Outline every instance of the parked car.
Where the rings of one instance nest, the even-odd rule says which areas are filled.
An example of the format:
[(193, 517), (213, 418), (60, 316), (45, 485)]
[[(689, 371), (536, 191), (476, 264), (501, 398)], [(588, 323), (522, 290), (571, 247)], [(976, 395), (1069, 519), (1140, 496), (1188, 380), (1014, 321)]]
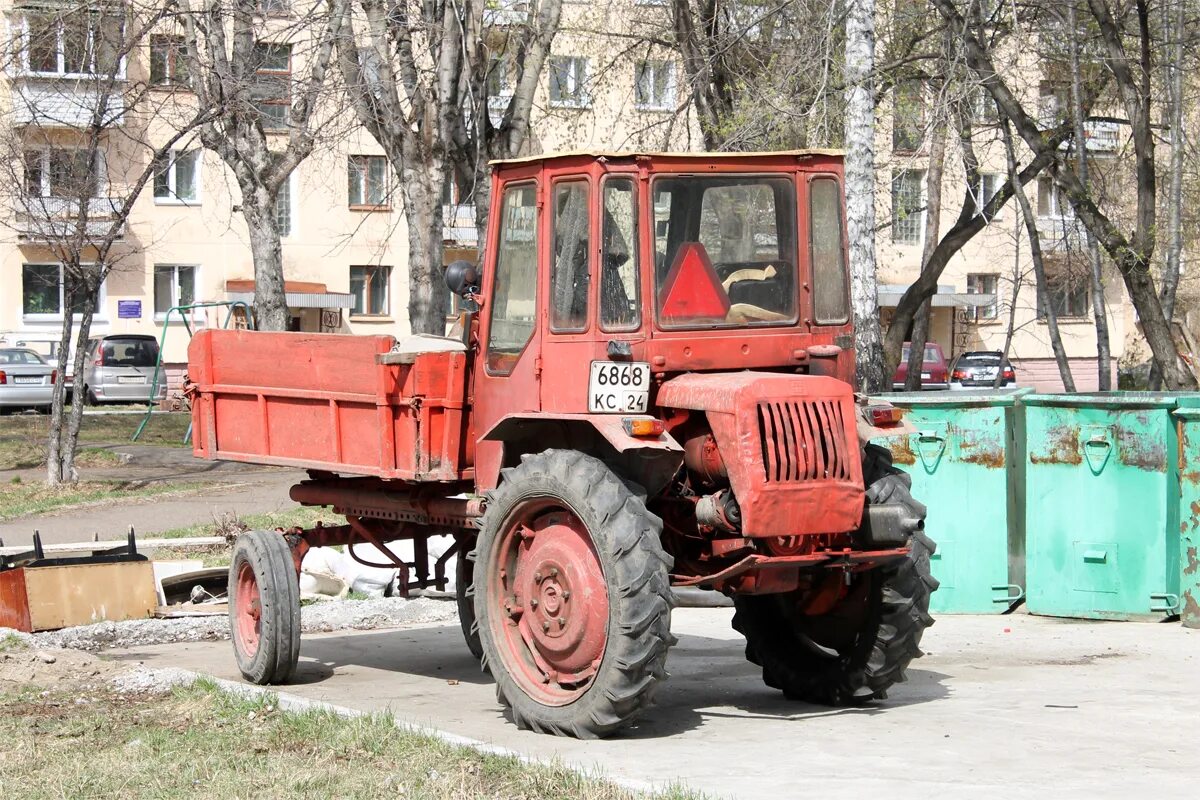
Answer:
[(0, 348), (0, 412), (12, 408), (50, 408), (54, 383), (57, 378), (57, 370), (49, 364), (35, 351), (25, 348)]
[[(921, 389), (926, 390), (944, 390), (948, 388), (948, 379), (949, 369), (941, 346), (935, 342), (927, 342), (924, 351), (921, 375)], [(906, 342), (903, 347), (901, 361), (892, 381), (893, 390), (899, 391), (904, 389), (906, 380), (911, 343)]]
[(86, 354), (83, 379), (77, 382), (85, 403), (90, 404), (109, 402), (148, 402), (151, 398), (151, 389), (156, 385), (155, 378), (156, 366), (158, 377), (154, 400), (165, 399), (167, 389), (165, 371), (158, 367), (158, 344), (154, 337), (147, 335), (118, 334), (91, 338)]
[(963, 353), (956, 358), (952, 367), (949, 388), (955, 390), (978, 388), (990, 388), (994, 386), (997, 375), (1001, 376), (1001, 387), (1012, 387), (1016, 381), (1015, 370), (1000, 351), (974, 351)]
[[(16, 348), (33, 350), (48, 364), (58, 368), (58, 354), (61, 335), (57, 332), (26, 332), (10, 331), (0, 333), (0, 349), (7, 348)], [(66, 385), (69, 391), (72, 384), (73, 370), (73, 359), (68, 358), (65, 365), (66, 375)]]

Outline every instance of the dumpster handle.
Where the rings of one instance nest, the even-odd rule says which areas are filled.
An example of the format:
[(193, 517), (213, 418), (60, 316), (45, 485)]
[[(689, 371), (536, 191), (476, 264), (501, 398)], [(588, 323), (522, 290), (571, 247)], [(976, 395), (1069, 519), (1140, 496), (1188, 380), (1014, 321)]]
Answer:
[(1157, 606), (1152, 604), (1150, 608), (1151, 612), (1171, 614), (1178, 613), (1180, 606), (1180, 599), (1177, 594), (1169, 593), (1158, 593), (1149, 595), (1152, 601), (1162, 599), (1166, 605)]
[(1007, 596), (1000, 598), (994, 598), (992, 602), (997, 603), (1013, 604), (1022, 601), (1025, 597), (1025, 593), (1022, 586), (1012, 584), (1005, 585), (995, 585), (991, 587), (994, 592), (1001, 591), (1010, 592)]
[[(931, 474), (936, 468), (945, 452), (947, 441), (946, 437), (932, 430), (922, 430), (917, 433), (917, 451), (926, 472)], [(936, 452), (927, 457), (925, 449), (920, 445), (925, 442), (937, 442)]]
[[(1088, 463), (1089, 467), (1094, 475), (1099, 475), (1103, 470), (1109, 458), (1112, 447), (1112, 443), (1108, 439), (1101, 435), (1095, 435), (1084, 443), (1084, 454)], [(1098, 452), (1094, 457), (1092, 448), (1098, 448), (1103, 447), (1103, 458)]]

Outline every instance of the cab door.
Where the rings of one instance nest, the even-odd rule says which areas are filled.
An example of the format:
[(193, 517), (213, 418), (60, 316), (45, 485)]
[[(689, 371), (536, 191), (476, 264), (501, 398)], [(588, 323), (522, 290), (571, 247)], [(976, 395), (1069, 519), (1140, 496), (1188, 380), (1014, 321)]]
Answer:
[(638, 413), (646, 410), (650, 377), (649, 366), (635, 360), (643, 342), (637, 216), (637, 182), (635, 173), (596, 173), (560, 176), (550, 182), (548, 194), (549, 264), (547, 331), (544, 342), (545, 369), (541, 386), (543, 411), (555, 413)]
[[(545, 270), (539, 262), (542, 204), (535, 168), (526, 179), (518, 174), (501, 185), (500, 210), (489, 230), (490, 247), (485, 261), (483, 295), (486, 299), (482, 310), (481, 351), (476, 361), (473, 403), (475, 436), (483, 437), (506, 415), (537, 411), (540, 405), (539, 384), (542, 378), (541, 325), (543, 303), (540, 276)], [(480, 439), (476, 441), (475, 460), (477, 483), (481, 490), (494, 488), (503, 455), (503, 442)]]

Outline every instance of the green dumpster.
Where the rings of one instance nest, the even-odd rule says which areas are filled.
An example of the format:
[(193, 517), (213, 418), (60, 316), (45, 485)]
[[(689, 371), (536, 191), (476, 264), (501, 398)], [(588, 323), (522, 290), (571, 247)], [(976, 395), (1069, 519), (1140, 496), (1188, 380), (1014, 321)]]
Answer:
[(1180, 496), (1179, 508), (1180, 530), (1179, 552), (1180, 556), (1180, 582), (1179, 593), (1181, 621), (1185, 627), (1200, 628), (1200, 408), (1179, 408), (1175, 412), (1179, 442)]
[(890, 393), (879, 398), (904, 409), (906, 419), (919, 431), (906, 437), (882, 438), (877, 443), (891, 449), (894, 463), (911, 474), (913, 495), (929, 508), (925, 528), (938, 547), (932, 559), (933, 574), (941, 583), (931, 600), (931, 610), (942, 613), (1002, 613), (1022, 599), (1025, 581), (1023, 517), (1020, 506), (1023, 458), (1016, 399), (1030, 390), (1012, 392)]
[(1027, 438), (1026, 461), (1027, 606), (1031, 613), (1054, 616), (1128, 620), (1159, 620), (1178, 611), (1179, 486), (1176, 430), (1171, 415), (1177, 396), (1146, 392), (1110, 392), (1072, 395), (1032, 394), (1022, 398)]

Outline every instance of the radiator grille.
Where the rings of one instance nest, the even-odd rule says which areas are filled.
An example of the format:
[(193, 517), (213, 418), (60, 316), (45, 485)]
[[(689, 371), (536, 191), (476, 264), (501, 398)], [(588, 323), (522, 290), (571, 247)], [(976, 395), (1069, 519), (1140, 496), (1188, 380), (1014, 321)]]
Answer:
[(759, 402), (758, 407), (759, 435), (766, 482), (789, 482), (826, 479), (850, 480), (850, 454), (845, 438), (845, 425), (840, 402), (833, 400)]

